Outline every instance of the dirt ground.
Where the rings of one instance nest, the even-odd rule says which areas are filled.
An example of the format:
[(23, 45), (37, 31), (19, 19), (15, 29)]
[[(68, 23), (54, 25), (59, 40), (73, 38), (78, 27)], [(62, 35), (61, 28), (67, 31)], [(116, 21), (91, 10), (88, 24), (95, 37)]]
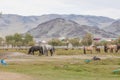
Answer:
[[(83, 55), (61, 55), (57, 56), (59, 55), (49, 56), (38, 56), (40, 57), (36, 56), (26, 55), (27, 54), (16, 52), (12, 52), (14, 53), (5, 53), (0, 55), (1, 59), (5, 59), (5, 61), (9, 63), (9, 62), (13, 62), (16, 61), (14, 62), (20, 61), (24, 61), (22, 62), (28, 61), (26, 62), (31, 61), (36, 61), (34, 60), (39, 61), (48, 61), (59, 60), (72, 59), (76, 58), (74, 59), (91, 59), (95, 56), (96, 56), (102, 59), (113, 58), (120, 58), (120, 56), (108, 55), (97, 55), (93, 54)], [(0, 72), (0, 80), (34, 80), (32, 78), (26, 75), (14, 73), (6, 72)]]
[(14, 73), (6, 72), (0, 72), (0, 80), (34, 80), (32, 78), (26, 75)]

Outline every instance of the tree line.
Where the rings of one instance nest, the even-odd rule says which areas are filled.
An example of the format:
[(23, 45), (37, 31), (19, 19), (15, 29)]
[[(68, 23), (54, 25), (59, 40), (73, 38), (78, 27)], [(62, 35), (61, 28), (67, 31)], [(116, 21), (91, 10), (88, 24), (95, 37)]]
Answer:
[[(85, 35), (84, 35), (82, 39), (78, 38), (72, 38), (70, 39), (68, 38), (61, 40), (54, 38), (56, 39), (52, 39), (48, 41), (48, 44), (55, 46), (68, 46), (69, 42), (70, 43), (75, 47), (80, 46), (84, 46), (82, 45), (86, 46), (89, 46), (93, 44), (94, 42), (94, 45), (99, 46), (101, 46), (107, 44), (115, 44), (120, 43), (120, 36), (119, 38), (115, 40), (110, 42), (104, 41), (100, 41), (98, 42), (93, 40), (93, 36), (94, 37), (92, 34), (88, 33)], [(12, 47), (16, 47), (17, 45), (17, 47), (26, 46), (31, 46), (35, 45), (35, 42), (32, 35), (28, 34), (23, 35), (16, 33), (13, 35), (9, 35), (4, 38), (6, 39), (4, 39), (0, 37), (0, 45), (3, 46), (6, 44), (7, 45), (12, 45)]]
[(49, 44), (56, 46), (60, 46), (65, 45), (63, 46), (68, 46), (69, 42), (70, 43), (75, 47), (80, 46), (91, 46), (89, 45), (102, 46), (108, 44), (120, 44), (120, 37), (119, 37), (115, 40), (109, 41), (109, 42), (105, 40), (98, 40), (100, 41), (94, 40), (94, 36), (90, 33), (88, 33), (86, 34), (81, 38), (77, 38), (67, 39), (62, 40), (62, 41), (58, 39), (53, 39), (49, 41)]
[(15, 35), (9, 35), (4, 38), (6, 39), (0, 38), (0, 45), (2, 46), (7, 45), (7, 46), (11, 45), (12, 47), (16, 47), (27, 46), (31, 46), (35, 44), (34, 39), (33, 41), (33, 36), (32, 36), (29, 34), (22, 35), (17, 33), (13, 34)]

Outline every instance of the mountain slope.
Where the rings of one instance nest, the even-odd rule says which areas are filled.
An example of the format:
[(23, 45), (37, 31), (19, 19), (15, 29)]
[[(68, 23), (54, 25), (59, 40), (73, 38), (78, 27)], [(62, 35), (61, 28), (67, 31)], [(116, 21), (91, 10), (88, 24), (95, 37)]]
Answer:
[(104, 30), (114, 33), (118, 34), (119, 36), (120, 34), (120, 20), (118, 20), (114, 22), (109, 26), (104, 29)]
[(39, 25), (37, 24), (39, 23), (35, 21), (37, 20), (33, 17), (27, 17), (16, 15), (2, 15), (2, 17), (0, 19), (0, 33), (3, 37), (4, 36), (16, 33), (23, 33), (27, 31), (35, 26)]
[(35, 37), (38, 38), (51, 38), (66, 37), (81, 37), (85, 35), (85, 34), (89, 32), (90, 33), (94, 34), (95, 36), (104, 37), (114, 37), (115, 35), (111, 33), (108, 33), (103, 30), (99, 29), (98, 27), (94, 27), (85, 25), (80, 25), (77, 23), (71, 20), (68, 20), (60, 18), (56, 18), (56, 19), (51, 20), (47, 22), (40, 24), (35, 28), (32, 29), (27, 32), (28, 33), (29, 33)]
[(24, 33), (31, 29), (36, 27), (37, 25), (53, 19), (60, 18), (61, 18), (74, 21), (77, 23), (81, 25), (85, 25), (97, 27), (103, 28), (101, 27), (107, 26), (114, 21), (116, 20), (110, 18), (98, 16), (94, 16), (80, 15), (65, 15), (51, 14), (39, 16), (23, 16), (11, 14), (3, 14), (1, 18), (0, 19), (0, 36), (4, 36), (16, 33)]

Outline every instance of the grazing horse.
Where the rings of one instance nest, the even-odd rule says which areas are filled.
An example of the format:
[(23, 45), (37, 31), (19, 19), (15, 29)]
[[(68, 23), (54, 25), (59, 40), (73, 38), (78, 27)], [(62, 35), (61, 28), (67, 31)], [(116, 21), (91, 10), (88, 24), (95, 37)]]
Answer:
[(94, 50), (100, 53), (101, 49), (100, 51), (100, 47), (94, 46), (86, 46), (82, 49), (84, 50), (84, 54), (86, 54), (86, 51), (90, 51), (92, 55), (93, 51)]
[(108, 50), (112, 53), (115, 51), (118, 52), (117, 45), (104, 45), (104, 52), (106, 52), (107, 54)]
[(120, 44), (117, 44), (116, 51), (117, 53), (120, 49)]
[(50, 52), (51, 56), (52, 56), (55, 51), (55, 50), (54, 46), (52, 46), (47, 44), (45, 45), (40, 45), (43, 46), (43, 53), (47, 55), (48, 57), (48, 50)]
[(29, 49), (28, 54), (30, 54), (34, 55), (34, 54), (35, 51), (39, 51), (39, 57), (41, 54), (44, 55), (48, 56), (48, 51), (50, 51), (51, 55), (52, 56), (55, 51), (55, 48), (53, 46), (49, 45), (50, 46), (46, 45), (42, 45), (38, 46), (33, 46)]
[(100, 53), (101, 51), (100, 46), (93, 46), (95, 47), (95, 51)]
[(94, 46), (84, 46), (83, 50), (85, 55), (86, 53), (86, 51), (90, 51), (92, 55), (93, 47)]
[(39, 51), (39, 55), (42, 54), (43, 56), (43, 50), (41, 46), (31, 46), (33, 47), (29, 48), (28, 54), (30, 54), (34, 55), (34, 53), (35, 51)]

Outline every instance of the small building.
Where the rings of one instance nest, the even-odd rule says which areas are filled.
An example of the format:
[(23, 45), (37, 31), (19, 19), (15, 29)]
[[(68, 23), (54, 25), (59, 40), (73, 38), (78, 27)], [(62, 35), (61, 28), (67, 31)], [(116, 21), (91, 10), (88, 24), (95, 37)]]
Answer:
[(116, 40), (118, 38), (102, 38), (101, 41), (108, 41), (108, 42)]

